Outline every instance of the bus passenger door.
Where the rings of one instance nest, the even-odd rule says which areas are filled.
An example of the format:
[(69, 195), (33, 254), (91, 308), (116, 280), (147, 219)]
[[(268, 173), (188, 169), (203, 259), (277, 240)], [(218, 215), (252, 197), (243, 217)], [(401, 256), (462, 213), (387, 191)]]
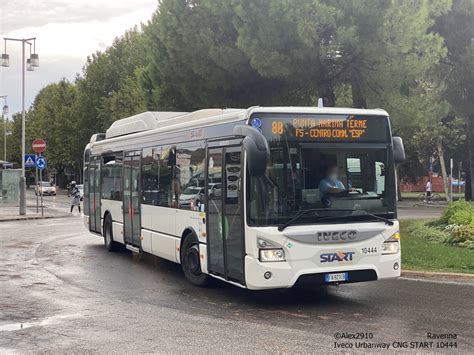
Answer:
[(130, 244), (136, 247), (140, 247), (141, 225), (141, 221), (140, 200), (139, 196), (140, 188), (140, 169), (141, 151), (136, 152), (129, 152), (125, 153), (123, 165), (123, 191), (124, 239), (125, 243)]
[(91, 232), (101, 233), (101, 213), (100, 190), (100, 157), (91, 157), (89, 168), (89, 194), (90, 198), (88, 202), (89, 204), (89, 227)]
[(245, 251), (243, 229), (243, 210), (241, 180), (241, 147), (234, 147), (230, 146), (223, 148), (209, 148), (207, 159), (207, 173), (206, 194), (208, 198), (207, 207), (207, 223), (208, 231), (207, 235), (208, 265), (209, 271), (226, 279), (244, 284), (244, 255)]

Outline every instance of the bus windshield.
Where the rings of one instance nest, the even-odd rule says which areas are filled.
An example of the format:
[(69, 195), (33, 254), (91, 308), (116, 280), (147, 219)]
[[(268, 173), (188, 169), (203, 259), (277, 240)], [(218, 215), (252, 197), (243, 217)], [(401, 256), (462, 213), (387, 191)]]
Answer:
[[(344, 116), (323, 116), (299, 117), (279, 115), (260, 114), (256, 125), (253, 115), (249, 123), (260, 129), (269, 142), (270, 155), (265, 176), (248, 178), (247, 198), (249, 202), (248, 221), (250, 225), (280, 225), (300, 214), (297, 224), (347, 222), (365, 219), (371, 215), (388, 218), (395, 218), (395, 182), (393, 164), (391, 157), (388, 118), (383, 116), (364, 117)], [(300, 213), (311, 209), (318, 213)]]

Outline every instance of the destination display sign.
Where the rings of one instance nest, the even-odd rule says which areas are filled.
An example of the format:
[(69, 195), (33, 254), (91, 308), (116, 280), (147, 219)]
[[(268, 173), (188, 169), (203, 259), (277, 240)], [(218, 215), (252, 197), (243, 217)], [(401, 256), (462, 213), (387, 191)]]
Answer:
[(384, 116), (342, 115), (310, 115), (256, 114), (250, 120), (250, 124), (259, 130), (271, 141), (272, 139), (285, 138), (289, 140), (314, 141), (361, 142), (389, 142), (390, 136), (388, 121), (388, 117)]

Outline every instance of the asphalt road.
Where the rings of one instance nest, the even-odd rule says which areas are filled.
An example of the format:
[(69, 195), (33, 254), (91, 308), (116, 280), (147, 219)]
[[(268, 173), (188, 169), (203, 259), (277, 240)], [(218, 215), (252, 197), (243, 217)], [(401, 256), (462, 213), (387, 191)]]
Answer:
[[(457, 348), (449, 349), (454, 352), (468, 352), (474, 348), (473, 331), (474, 285), (420, 281), (403, 279), (331, 287), (328, 291), (304, 290), (249, 291), (221, 283), (205, 289), (193, 287), (186, 282), (178, 265), (150, 256), (137, 256), (128, 252), (110, 253), (106, 251), (100, 238), (86, 233), (79, 215), (69, 218), (0, 223), (0, 353), (17, 352), (102, 352), (129, 353), (176, 352), (217, 353), (242, 352), (307, 352), (318, 353), (339, 350), (372, 351), (376, 349), (355, 348), (356, 339), (334, 340), (336, 333), (373, 333), (373, 338), (364, 341), (368, 344), (388, 343), (393, 351), (393, 342), (407, 342), (408, 351), (440, 351), (435, 340), (427, 339), (427, 332), (456, 334)], [(433, 341), (432, 348), (409, 348), (426, 341)], [(352, 344), (352, 349), (337, 349), (335, 343)], [(54, 203), (68, 205), (66, 199)]]
[(398, 218), (402, 220), (407, 219), (432, 219), (440, 217), (443, 211), (447, 204), (430, 205), (417, 202), (419, 201), (408, 200), (404, 200), (399, 202), (397, 206)]

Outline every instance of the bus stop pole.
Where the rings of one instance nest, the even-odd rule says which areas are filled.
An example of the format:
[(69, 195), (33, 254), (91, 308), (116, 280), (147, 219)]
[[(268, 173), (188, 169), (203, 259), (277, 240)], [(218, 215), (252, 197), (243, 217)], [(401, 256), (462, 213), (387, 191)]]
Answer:
[[(41, 216), (44, 216), (43, 205), (43, 192), (41, 189)], [(40, 180), (42, 184), (42, 169), (40, 169)], [(42, 156), (40, 152), (40, 157)]]
[(39, 195), (38, 197), (39, 191), (39, 187), (38, 182), (39, 184), (38, 177), (38, 169), (35, 163), (35, 174), (36, 192), (36, 213), (39, 213)]

